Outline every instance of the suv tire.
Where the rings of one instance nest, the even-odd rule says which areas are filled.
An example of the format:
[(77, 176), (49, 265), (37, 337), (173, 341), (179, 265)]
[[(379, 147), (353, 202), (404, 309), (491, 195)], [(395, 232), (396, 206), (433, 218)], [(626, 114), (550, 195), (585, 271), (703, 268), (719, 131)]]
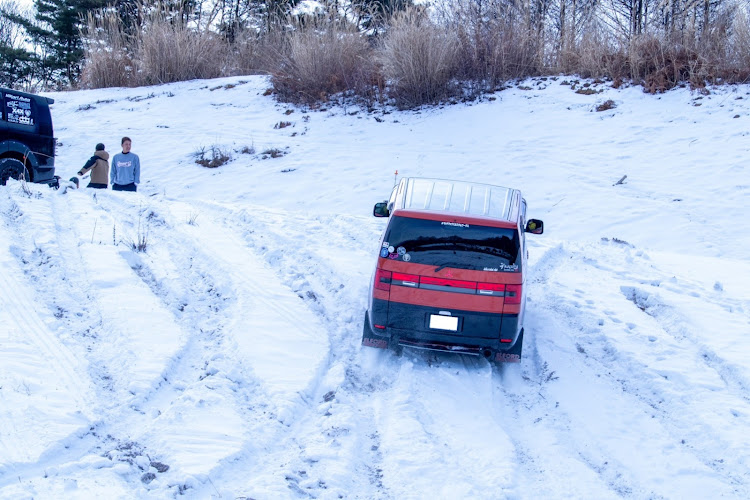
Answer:
[(8, 179), (24, 180), (27, 182), (30, 180), (29, 173), (22, 162), (16, 159), (10, 158), (3, 159), (0, 159), (0, 185), (5, 185)]

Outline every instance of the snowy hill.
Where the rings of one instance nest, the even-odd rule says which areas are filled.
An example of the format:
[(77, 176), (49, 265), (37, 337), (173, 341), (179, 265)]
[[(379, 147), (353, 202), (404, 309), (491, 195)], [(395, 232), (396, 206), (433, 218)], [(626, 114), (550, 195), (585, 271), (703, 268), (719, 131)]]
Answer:
[[(52, 94), (60, 177), (72, 177), (101, 141), (115, 154), (122, 136), (130, 136), (143, 165), (139, 193), (30, 187), (31, 195), (14, 181), (0, 192), (0, 498), (397, 498), (749, 498), (750, 492), (750, 234), (744, 223), (750, 218), (750, 86), (712, 88), (705, 94), (682, 89), (658, 96), (596, 84), (594, 95), (576, 94), (563, 78), (530, 80), (481, 102), (413, 112), (368, 113), (351, 106), (307, 111), (274, 102), (264, 77), (244, 77), (133, 89), (112, 89)], [(383, 221), (370, 216), (373, 204), (389, 195), (396, 169), (400, 175), (463, 179), (521, 188), (532, 216), (545, 220), (545, 235), (529, 239), (531, 268), (522, 364), (497, 367), (482, 359), (406, 349), (402, 357), (360, 346), (363, 314)], [(196, 154), (213, 148), (232, 156), (227, 164), (211, 169), (196, 165)], [(594, 110), (609, 99), (614, 109)]]

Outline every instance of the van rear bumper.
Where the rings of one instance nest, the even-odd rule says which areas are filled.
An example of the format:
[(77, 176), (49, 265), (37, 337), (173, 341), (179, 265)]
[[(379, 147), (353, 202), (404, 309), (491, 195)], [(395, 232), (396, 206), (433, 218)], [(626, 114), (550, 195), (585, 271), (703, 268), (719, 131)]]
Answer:
[[(363, 336), (363, 344), (382, 348), (398, 346), (406, 346), (439, 351), (481, 355), (494, 360), (516, 362), (520, 361), (523, 333), (519, 328), (519, 319), (517, 314), (504, 314), (454, 310), (449, 311), (423, 306), (378, 300), (374, 298), (371, 311), (368, 311)], [(439, 315), (441, 311), (457, 318), (457, 332), (429, 328), (430, 316)], [(512, 342), (501, 342), (502, 338)], [(376, 329), (370, 325), (380, 325)], [(387, 310), (387, 317), (383, 313)]]

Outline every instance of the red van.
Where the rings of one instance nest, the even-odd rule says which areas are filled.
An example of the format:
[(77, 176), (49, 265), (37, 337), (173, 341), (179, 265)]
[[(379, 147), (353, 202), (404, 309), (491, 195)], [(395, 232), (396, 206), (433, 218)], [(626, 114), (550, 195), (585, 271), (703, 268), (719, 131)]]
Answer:
[(543, 234), (543, 221), (526, 218), (526, 203), (519, 190), (491, 185), (427, 178), (403, 178), (394, 188), (389, 200), (375, 205), (372, 215), (390, 218), (382, 238), (363, 328), (363, 345), (400, 352), (402, 346), (479, 355), (498, 362), (521, 362), (525, 297), (525, 275), (527, 256), (525, 233)]

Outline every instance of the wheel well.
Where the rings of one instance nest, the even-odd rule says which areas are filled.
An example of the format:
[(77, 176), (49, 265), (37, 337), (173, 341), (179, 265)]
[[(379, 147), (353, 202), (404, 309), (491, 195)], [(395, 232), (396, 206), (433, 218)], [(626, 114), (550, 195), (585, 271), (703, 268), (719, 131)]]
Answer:
[(0, 154), (0, 159), (7, 159), (5, 158), (15, 159), (22, 163), (25, 167), (28, 173), (30, 181), (34, 181), (34, 170), (28, 157), (25, 157), (21, 154), (15, 151), (11, 151), (1, 155)]

